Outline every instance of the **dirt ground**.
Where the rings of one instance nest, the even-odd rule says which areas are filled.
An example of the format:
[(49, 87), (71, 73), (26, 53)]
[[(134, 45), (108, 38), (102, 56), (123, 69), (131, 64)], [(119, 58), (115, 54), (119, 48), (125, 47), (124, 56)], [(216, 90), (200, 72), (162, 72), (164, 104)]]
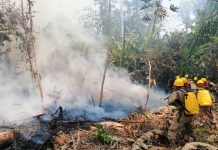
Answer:
[[(32, 127), (18, 130), (17, 135), (10, 135), (9, 140), (3, 144), (2, 143), (0, 138), (1, 149), (34, 149), (41, 150), (45, 149), (66, 150), (74, 149), (77, 150), (138, 150), (148, 149), (155, 150), (182, 149), (187, 143), (196, 142), (192, 139), (184, 134), (178, 134), (177, 146), (171, 146), (166, 136), (167, 130), (169, 123), (169, 117), (174, 107), (168, 106), (164, 106), (154, 112), (145, 114), (138, 113), (134, 113), (118, 120), (106, 120), (101, 122), (79, 121), (70, 121), (57, 118), (49, 122), (41, 122), (36, 129)], [(194, 124), (196, 127), (194, 130), (197, 137), (197, 142), (207, 143), (217, 147), (218, 145), (218, 130), (209, 122), (211, 122), (207, 116), (200, 116), (195, 118)], [(38, 131), (28, 140), (23, 136), (24, 132), (31, 132), (34, 130)], [(217, 118), (218, 116), (217, 105), (214, 110)], [(109, 141), (109, 143), (105, 143), (101, 141), (101, 138)], [(42, 142), (38, 142), (40, 138)], [(201, 149), (208, 149), (204, 147)], [(43, 134), (44, 138), (41, 137)]]

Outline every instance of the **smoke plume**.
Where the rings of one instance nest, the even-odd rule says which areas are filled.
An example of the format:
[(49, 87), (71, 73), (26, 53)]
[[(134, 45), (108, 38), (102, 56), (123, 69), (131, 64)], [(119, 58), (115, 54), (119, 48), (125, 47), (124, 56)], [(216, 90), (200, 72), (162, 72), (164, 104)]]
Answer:
[[(117, 119), (129, 113), (137, 110), (140, 106), (144, 106), (147, 89), (142, 85), (137, 85), (132, 83), (128, 75), (128, 71), (123, 68), (117, 68), (110, 66), (107, 71), (104, 89), (103, 106), (98, 108), (99, 100), (100, 90), (103, 73), (106, 57), (106, 42), (105, 38), (99, 37), (88, 29), (84, 29), (79, 23), (79, 14), (87, 4), (73, 1), (63, 1), (60, 5), (58, 0), (51, 1), (39, 0), (36, 4), (36, 9), (38, 12), (35, 16), (34, 22), (36, 34), (36, 40), (35, 47), (38, 64), (42, 81), (42, 87), (45, 95), (43, 104), (49, 111), (54, 113), (60, 105), (66, 110), (66, 117), (73, 119), (80, 119), (99, 120), (103, 118), (112, 118)], [(0, 102), (5, 105), (0, 105), (0, 123), (14, 121), (21, 119), (30, 117), (41, 112), (41, 100), (29, 73), (25, 73), (19, 76), (14, 75), (14, 69), (9, 69), (8, 65), (3, 64), (0, 71), (1, 76), (6, 78), (0, 80), (0, 89), (1, 97)], [(156, 92), (151, 91), (149, 107), (153, 108), (164, 104), (160, 102), (161, 97), (165, 96), (164, 93)]]

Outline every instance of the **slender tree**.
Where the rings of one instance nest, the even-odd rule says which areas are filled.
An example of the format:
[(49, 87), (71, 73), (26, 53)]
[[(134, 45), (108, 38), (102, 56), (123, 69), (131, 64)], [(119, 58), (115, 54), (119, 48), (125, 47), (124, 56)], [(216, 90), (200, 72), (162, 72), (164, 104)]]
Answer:
[(124, 29), (124, 12), (123, 8), (124, 4), (123, 0), (121, 0), (120, 3), (120, 24), (121, 28), (120, 26), (121, 32), (121, 36), (122, 50), (120, 58), (120, 67), (122, 67), (124, 59), (125, 44), (125, 40)]
[(147, 106), (149, 99), (150, 92), (151, 86), (151, 65), (150, 61), (148, 61), (149, 67), (149, 72), (148, 81), (149, 81), (148, 85), (148, 89), (145, 103), (144, 111), (146, 112), (147, 110)]
[(36, 55), (35, 50), (35, 44), (34, 46), (35, 40), (33, 28), (33, 20), (32, 16), (33, 18), (32, 11), (33, 1), (31, 0), (27, 0), (28, 4), (28, 8), (29, 22), (29, 33), (28, 31), (29, 40), (27, 46), (28, 44), (27, 48), (28, 60), (30, 64), (30, 67), (33, 78), (34, 79), (36, 80), (36, 83), (39, 89), (40, 94), (41, 98), (42, 108), (43, 106), (43, 93), (41, 81), (40, 75), (37, 63)]
[(107, 53), (106, 60), (104, 68), (103, 77), (101, 85), (100, 98), (99, 107), (101, 107), (103, 98), (104, 86), (105, 79), (107, 70), (109, 64), (109, 60), (111, 48), (112, 35), (111, 34), (111, 0), (109, 0), (109, 5), (108, 12), (109, 10), (108, 23), (108, 48)]
[(156, 5), (154, 6), (156, 6), (154, 14), (154, 20), (151, 33), (151, 35), (152, 37), (154, 33), (157, 20), (157, 15), (159, 6), (158, 5), (160, 2), (160, 0), (156, 0)]

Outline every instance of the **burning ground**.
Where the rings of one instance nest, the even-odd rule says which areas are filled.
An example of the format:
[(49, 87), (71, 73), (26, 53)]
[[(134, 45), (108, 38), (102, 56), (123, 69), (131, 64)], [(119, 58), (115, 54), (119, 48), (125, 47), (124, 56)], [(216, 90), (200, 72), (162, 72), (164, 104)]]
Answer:
[[(176, 147), (171, 147), (166, 137), (167, 127), (174, 107), (164, 106), (151, 113), (142, 114), (140, 113), (134, 113), (116, 120), (108, 119), (104, 119), (104, 121), (97, 122), (85, 120), (81, 121), (77, 120), (74, 121), (65, 119), (65, 116), (60, 116), (60, 112), (50, 120), (46, 119), (46, 115), (39, 115), (26, 122), (19, 126), (11, 126), (11, 129), (5, 126), (4, 131), (2, 130), (0, 134), (0, 142), (1, 148), (14, 149), (60, 149), (64, 150), (68, 149), (89, 150), (105, 149), (130, 150), (141, 150), (148, 149), (155, 150), (176, 149)], [(205, 116), (195, 118), (194, 124), (196, 128), (194, 129), (197, 139), (194, 139), (186, 134), (177, 136), (177, 147), (184, 150), (200, 149), (211, 150), (216, 150), (218, 145), (218, 139), (217, 132), (210, 122), (209, 118)], [(217, 106), (215, 110), (216, 116), (218, 113)]]

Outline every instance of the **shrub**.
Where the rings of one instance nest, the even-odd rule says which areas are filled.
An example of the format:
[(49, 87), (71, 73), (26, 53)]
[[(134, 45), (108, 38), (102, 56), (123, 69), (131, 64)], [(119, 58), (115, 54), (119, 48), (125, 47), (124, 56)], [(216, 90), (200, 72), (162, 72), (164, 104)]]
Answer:
[(97, 128), (96, 132), (92, 135), (92, 139), (96, 141), (98, 141), (103, 144), (112, 144), (113, 140), (112, 137), (113, 137), (111, 133), (106, 129), (101, 126), (102, 125), (98, 125), (96, 126)]

